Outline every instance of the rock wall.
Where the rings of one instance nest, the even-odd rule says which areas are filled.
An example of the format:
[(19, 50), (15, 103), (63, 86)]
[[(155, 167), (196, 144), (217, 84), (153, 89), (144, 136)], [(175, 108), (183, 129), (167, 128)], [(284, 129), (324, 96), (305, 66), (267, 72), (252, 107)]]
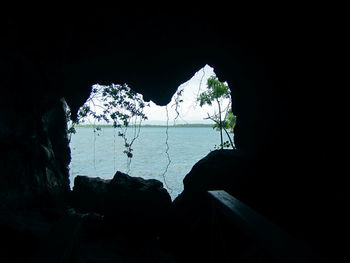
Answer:
[(7, 118), (1, 120), (0, 125), (2, 133), (0, 137), (1, 151), (0, 161), (2, 169), (0, 179), (0, 195), (1, 205), (12, 209), (18, 207), (27, 208), (25, 207), (46, 206), (56, 199), (62, 199), (69, 190), (69, 179), (68, 167), (70, 160), (70, 152), (66, 130), (66, 123), (64, 105), (60, 100), (52, 109), (42, 114), (32, 115), (33, 111), (26, 109), (22, 111), (15, 109), (18, 113), (14, 114), (7, 108), (2, 110), (2, 114)]
[(130, 232), (137, 228), (141, 228), (150, 232), (154, 231), (166, 225), (166, 217), (171, 204), (171, 199), (169, 194), (160, 181), (153, 179), (144, 179), (140, 177), (132, 177), (126, 174), (117, 171), (112, 180), (104, 180), (100, 178), (90, 178), (86, 176), (76, 176), (74, 183), (74, 187), (71, 196), (71, 203), (74, 208), (83, 212), (98, 213), (104, 216), (114, 224), (119, 225), (123, 225), (128, 228)]
[[(136, 10), (119, 12), (112, 10), (98, 10), (78, 14), (66, 12), (64, 18), (60, 14), (42, 13), (12, 14), (2, 17), (3, 37), (1, 44), (1, 83), (2, 93), (0, 137), (5, 146), (14, 142), (27, 145), (33, 136), (44, 142), (33, 142), (39, 149), (41, 144), (54, 152), (58, 163), (56, 168), (67, 175), (66, 166), (69, 161), (67, 143), (54, 143), (55, 137), (59, 141), (66, 140), (63, 129), (50, 128), (51, 137), (45, 134), (46, 124), (41, 124), (43, 115), (57, 106), (61, 98), (65, 98), (74, 115), (89, 95), (92, 84), (128, 83), (132, 88), (161, 105), (167, 104), (178, 85), (189, 79), (195, 72), (206, 64), (213, 66), (220, 80), (228, 82), (232, 93), (233, 111), (239, 118), (235, 132), (235, 143), (243, 156), (257, 160), (256, 169), (273, 169), (273, 177), (282, 172), (286, 178), (294, 178), (297, 182), (302, 180), (305, 194), (316, 180), (320, 183), (319, 191), (330, 184), (320, 174), (327, 171), (337, 177), (335, 181), (341, 182), (339, 163), (343, 161), (339, 148), (342, 143), (341, 114), (345, 105), (335, 88), (333, 59), (338, 49), (331, 55), (324, 51), (326, 42), (318, 41), (325, 35), (336, 38), (336, 31), (325, 30), (321, 21), (319, 27), (312, 27), (306, 16), (301, 15), (298, 23), (294, 23), (293, 16), (284, 15), (266, 16), (259, 12), (251, 12), (250, 19), (232, 13), (234, 8), (217, 7), (167, 11), (161, 12), (154, 10), (150, 13)], [(334, 183), (331, 190), (344, 192), (342, 183)], [(25, 158), (30, 158), (34, 147), (27, 146), (31, 149)], [(16, 178), (6, 172), (2, 178)], [(308, 176), (302, 176), (300, 172), (301, 167)], [(11, 163), (4, 156), (3, 163)]]
[[(240, 8), (218, 5), (214, 6), (162, 11), (156, 8), (150, 11), (130, 9), (82, 11), (78, 13), (43, 12), (9, 13), (1, 17), (0, 67), (1, 81), (0, 128), (0, 199), (1, 206), (24, 205), (41, 195), (59, 196), (68, 191), (68, 176), (69, 150), (61, 98), (66, 100), (74, 115), (88, 97), (92, 84), (128, 83), (132, 88), (161, 105), (167, 104), (177, 87), (191, 77), (195, 72), (206, 64), (213, 66), (221, 82), (227, 81), (231, 89), (233, 101), (233, 111), (238, 117), (235, 132), (235, 144), (239, 150), (239, 156), (234, 155), (229, 163), (233, 176), (249, 178), (248, 184), (259, 192), (250, 191), (249, 201), (259, 209), (277, 220), (289, 226), (296, 222), (289, 218), (291, 210), (299, 224), (319, 222), (312, 232), (316, 238), (323, 234), (317, 231), (319, 226), (331, 233), (332, 226), (337, 226), (336, 233), (349, 233), (345, 211), (349, 198), (344, 172), (346, 158), (342, 151), (347, 148), (344, 125), (347, 119), (345, 115), (347, 103), (343, 91), (344, 85), (337, 81), (343, 70), (339, 61), (342, 56), (342, 29), (322, 17), (324, 13), (302, 9), (305, 13), (294, 12), (273, 14), (250, 10), (250, 16), (240, 15)], [(249, 169), (237, 168), (237, 160), (244, 160)], [(311, 220), (305, 220), (304, 214), (312, 215)], [(48, 198), (36, 198), (44, 202)]]

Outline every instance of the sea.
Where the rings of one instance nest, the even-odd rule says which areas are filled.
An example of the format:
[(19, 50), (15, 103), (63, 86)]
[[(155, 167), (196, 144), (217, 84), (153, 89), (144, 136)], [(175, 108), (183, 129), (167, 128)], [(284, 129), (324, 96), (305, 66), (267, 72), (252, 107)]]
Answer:
[(170, 126), (167, 128), (163, 126), (146, 126), (139, 129), (136, 127), (129, 127), (127, 134), (129, 144), (133, 138), (138, 137), (133, 141), (132, 150), (133, 157), (129, 159), (123, 151), (125, 150), (124, 141), (122, 137), (117, 135), (120, 130), (110, 127), (102, 127), (101, 130), (95, 130), (91, 127), (76, 127), (76, 134), (72, 134), (70, 145), (71, 151), (70, 175), (71, 189), (74, 185), (74, 178), (78, 175), (84, 175), (92, 177), (99, 177), (105, 179), (112, 179), (117, 170), (136, 177), (141, 177), (145, 179), (156, 179), (162, 182), (173, 200), (183, 191), (183, 180), (186, 175), (192, 168), (194, 164), (204, 157), (211, 151), (215, 149), (215, 145), (220, 145), (220, 137), (219, 132), (207, 126), (203, 127), (184, 127)]

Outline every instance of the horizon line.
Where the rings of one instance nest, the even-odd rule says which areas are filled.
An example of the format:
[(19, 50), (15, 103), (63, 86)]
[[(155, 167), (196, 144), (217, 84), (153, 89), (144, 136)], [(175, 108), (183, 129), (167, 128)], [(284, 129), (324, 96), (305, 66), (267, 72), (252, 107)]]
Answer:
[[(177, 126), (182, 127), (186, 126), (189, 127), (191, 126), (196, 127), (200, 126), (205, 127), (211, 127), (214, 123), (213, 124), (207, 123), (183, 123), (179, 124), (167, 124), (169, 125), (163, 124), (142, 124), (139, 126), (143, 127), (175, 127)], [(113, 124), (78, 124), (74, 127), (87, 127), (85, 128), (94, 127), (113, 127)], [(131, 124), (127, 126), (130, 127), (138, 126), (138, 125)]]

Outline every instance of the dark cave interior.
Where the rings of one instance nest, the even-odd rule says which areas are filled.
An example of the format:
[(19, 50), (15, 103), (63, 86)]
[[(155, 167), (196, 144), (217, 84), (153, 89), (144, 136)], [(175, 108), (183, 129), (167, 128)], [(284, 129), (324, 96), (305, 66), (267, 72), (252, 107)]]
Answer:
[[(343, 42), (337, 37), (342, 28), (334, 26), (325, 17), (310, 11), (270, 13), (253, 11), (244, 16), (237, 7), (219, 6), (181, 10), (140, 9), (102, 10), (97, 9), (92, 12), (23, 12), (9, 13), (1, 18), (0, 66), (1, 70), (0, 137), (0, 230), (2, 234), (1, 262), (104, 262), (107, 257), (113, 262), (223, 262), (220, 249), (212, 254), (213, 240), (207, 196), (207, 190), (225, 190), (307, 245), (327, 262), (346, 262), (350, 258), (348, 238), (349, 234), (348, 192), (345, 175), (345, 129), (341, 129), (345, 119), (345, 97), (336, 77), (342, 73), (338, 68)], [(89, 96), (92, 84), (126, 83), (147, 100), (152, 100), (160, 105), (166, 105), (179, 85), (188, 79), (200, 68), (207, 64), (213, 66), (219, 79), (226, 80), (231, 88), (233, 113), (240, 117), (235, 130), (236, 151), (216, 152), (198, 162), (184, 180), (185, 190), (173, 203), (157, 182), (132, 181), (134, 185), (157, 190), (141, 194), (130, 185), (125, 189), (113, 180), (107, 183), (86, 178), (80, 181), (81, 195), (70, 192), (68, 168), (70, 158), (63, 98), (75, 114)], [(221, 228), (226, 228), (227, 249), (231, 253), (248, 254), (250, 244), (238, 229), (234, 229), (222, 218)], [(241, 262), (273, 262), (268, 257), (261, 261), (253, 256)], [(93, 195), (96, 190), (105, 193), (103, 198)], [(131, 179), (126, 175), (118, 175), (126, 182)]]

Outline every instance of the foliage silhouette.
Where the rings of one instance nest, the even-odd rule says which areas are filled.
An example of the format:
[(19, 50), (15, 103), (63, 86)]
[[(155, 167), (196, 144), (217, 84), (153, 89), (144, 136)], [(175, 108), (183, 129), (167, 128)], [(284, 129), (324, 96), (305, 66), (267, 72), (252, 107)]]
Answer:
[[(207, 119), (214, 121), (213, 127), (220, 132), (220, 143), (219, 148), (223, 149), (225, 147), (230, 147), (235, 148), (232, 140), (227, 130), (229, 129), (233, 132), (234, 127), (236, 123), (236, 116), (232, 112), (227, 109), (226, 110), (222, 108), (222, 100), (225, 99), (230, 98), (230, 92), (227, 85), (223, 82), (220, 82), (216, 76), (211, 76), (207, 81), (207, 88), (205, 92), (200, 93), (198, 97), (197, 96), (197, 101), (199, 101), (201, 107), (204, 105), (211, 105), (214, 103), (216, 103), (218, 107), (218, 113), (214, 113), (213, 115), (208, 115)], [(224, 142), (223, 137), (222, 130), (228, 135), (229, 141)], [(223, 112), (225, 115), (224, 119), (222, 116)]]
[[(133, 150), (132, 146), (134, 142), (138, 137), (140, 132), (141, 122), (147, 119), (147, 117), (143, 112), (144, 108), (149, 105), (144, 102), (144, 101), (141, 95), (136, 93), (125, 84), (121, 85), (112, 84), (107, 86), (95, 85), (92, 88), (91, 94), (89, 98), (79, 110), (77, 121), (70, 121), (68, 124), (68, 133), (70, 136), (76, 132), (75, 127), (77, 125), (88, 121), (99, 122), (112, 123), (113, 127), (119, 129), (118, 136), (123, 137), (125, 150), (123, 151), (129, 159), (128, 167), (130, 164), (130, 160), (133, 156)], [(130, 125), (134, 128), (134, 136), (129, 140), (127, 136), (127, 132)], [(93, 129), (94, 133), (102, 129), (101, 127), (94, 124)], [(67, 114), (68, 119), (70, 119), (70, 112), (68, 109)]]

